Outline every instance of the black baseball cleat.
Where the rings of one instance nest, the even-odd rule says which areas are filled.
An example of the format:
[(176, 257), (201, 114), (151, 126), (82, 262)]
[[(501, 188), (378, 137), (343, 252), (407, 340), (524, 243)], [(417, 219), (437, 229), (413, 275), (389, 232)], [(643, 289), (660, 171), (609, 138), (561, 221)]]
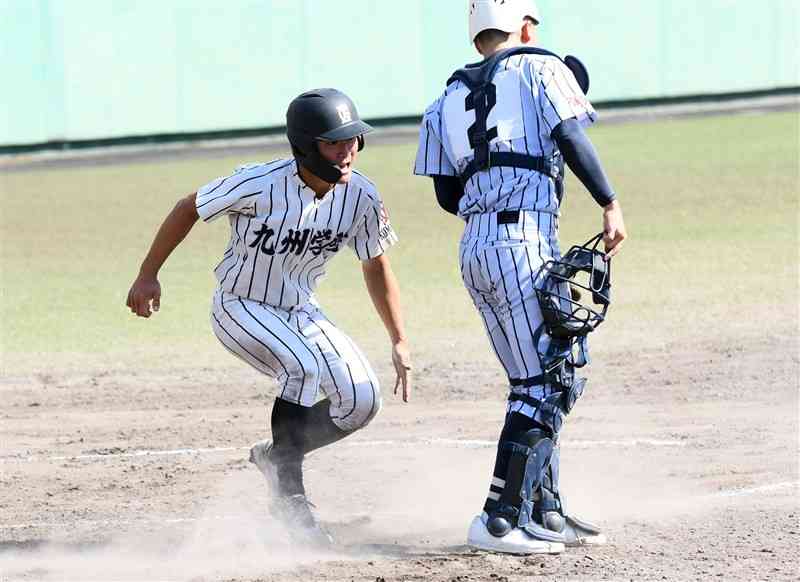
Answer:
[(254, 463), (268, 482), (271, 494), (276, 495), (278, 490), (278, 481), (277, 468), (269, 457), (273, 447), (272, 441), (268, 440), (262, 440), (252, 445), (249, 455), (249, 462)]

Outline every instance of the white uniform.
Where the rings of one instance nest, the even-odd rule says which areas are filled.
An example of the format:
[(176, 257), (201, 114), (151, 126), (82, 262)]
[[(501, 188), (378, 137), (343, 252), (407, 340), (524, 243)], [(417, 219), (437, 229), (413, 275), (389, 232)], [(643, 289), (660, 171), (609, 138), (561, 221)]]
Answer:
[[(478, 171), (466, 182), (458, 214), (466, 223), (460, 246), (460, 264), (463, 281), (483, 319), (491, 343), (510, 380), (514, 392), (542, 399), (544, 389), (536, 379), (542, 373), (533, 336), (543, 321), (535, 292), (540, 268), (548, 260), (560, 256), (557, 234), (560, 197), (555, 181), (544, 173), (517, 167), (492, 167), (487, 171)], [(572, 72), (557, 57), (535, 54), (517, 54), (500, 61), (492, 81), (496, 94), (496, 103), (489, 112), (486, 129), (497, 128), (497, 137), (489, 142), (491, 152), (512, 152), (548, 157), (558, 150), (550, 135), (554, 127), (566, 119), (575, 118), (585, 126), (596, 120), (596, 113), (578, 85)], [(475, 121), (475, 113), (467, 100), (470, 90), (456, 79), (426, 111), (423, 119), (414, 174), (431, 176), (458, 176), (475, 156), (467, 133)], [(508, 409), (532, 416), (534, 408), (516, 401)]]
[(338, 427), (349, 432), (366, 424), (380, 408), (379, 384), (366, 358), (353, 341), (326, 318), (313, 295), (318, 282), (324, 277), (328, 261), (344, 246), (349, 246), (361, 261), (379, 256), (397, 240), (375, 185), (355, 170), (348, 184), (338, 184), (320, 200), (300, 178), (295, 160), (282, 159), (267, 163), (239, 167), (233, 175), (217, 179), (199, 189), (196, 198), (197, 213), (207, 223), (226, 214), (231, 227), (231, 239), (215, 274), (220, 284), (213, 299), (211, 318), (215, 335), (229, 351), (260, 371), (276, 379), (281, 386), (280, 398), (305, 406), (313, 406), (320, 390), (331, 400), (331, 416)]

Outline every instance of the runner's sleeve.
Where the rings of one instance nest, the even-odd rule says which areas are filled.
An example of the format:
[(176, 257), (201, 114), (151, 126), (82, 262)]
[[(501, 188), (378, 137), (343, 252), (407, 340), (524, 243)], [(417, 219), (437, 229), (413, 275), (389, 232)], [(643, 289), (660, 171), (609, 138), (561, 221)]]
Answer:
[(205, 222), (211, 222), (225, 214), (239, 212), (254, 202), (254, 198), (261, 193), (255, 186), (253, 177), (258, 177), (258, 168), (251, 166), (241, 166), (230, 176), (220, 177), (199, 188), (196, 197), (196, 206), (198, 214)]
[(348, 244), (360, 260), (367, 260), (382, 255), (387, 249), (398, 241), (398, 237), (390, 223), (388, 214), (382, 201), (377, 195), (369, 196), (363, 217), (353, 236), (349, 239)]

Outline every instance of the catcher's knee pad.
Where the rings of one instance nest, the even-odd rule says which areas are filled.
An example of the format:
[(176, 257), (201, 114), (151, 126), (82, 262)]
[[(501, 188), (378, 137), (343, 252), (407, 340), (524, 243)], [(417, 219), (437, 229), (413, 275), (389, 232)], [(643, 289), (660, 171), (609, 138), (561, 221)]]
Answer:
[(549, 402), (557, 405), (563, 410), (564, 414), (568, 414), (585, 389), (586, 379), (578, 376), (575, 371), (589, 363), (588, 345), (585, 336), (568, 338), (554, 337), (548, 334), (546, 326), (542, 323), (533, 336), (542, 373), (537, 379), (540, 383), (549, 388), (551, 392), (560, 394), (560, 399), (556, 397), (548, 398)]
[(561, 430), (565, 417), (573, 408), (578, 399), (583, 395), (587, 379), (581, 377), (577, 377), (575, 373), (576, 366), (566, 357), (562, 355), (552, 356), (545, 354), (539, 354), (543, 370), (541, 381), (550, 393), (540, 400), (532, 399), (523, 395), (511, 393), (510, 400), (522, 400), (531, 405), (533, 420), (549, 429), (555, 437)]
[(575, 372), (576, 366), (565, 357), (557, 357), (552, 359), (543, 358), (543, 366), (544, 370), (543, 377), (544, 382), (552, 388), (556, 392), (561, 393), (561, 399), (559, 405), (566, 415), (571, 411), (575, 403), (583, 393), (587, 380), (586, 378), (578, 377)]
[(584, 383), (565, 390), (553, 392), (542, 399), (533, 398), (524, 394), (514, 393), (510, 394), (508, 399), (510, 406), (517, 402), (521, 402), (528, 405), (529, 416), (535, 424), (548, 430), (555, 440), (561, 430), (566, 415), (582, 392)]

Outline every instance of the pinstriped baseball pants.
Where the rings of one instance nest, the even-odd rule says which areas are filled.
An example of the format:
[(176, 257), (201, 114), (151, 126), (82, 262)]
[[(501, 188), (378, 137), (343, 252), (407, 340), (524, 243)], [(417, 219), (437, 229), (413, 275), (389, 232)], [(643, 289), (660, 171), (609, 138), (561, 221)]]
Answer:
[(365, 356), (350, 338), (329, 321), (318, 307), (310, 303), (289, 311), (227, 293), (218, 289), (214, 296), (211, 311), (211, 321), (214, 333), (226, 349), (259, 371), (276, 380), (280, 387), (279, 398), (308, 407), (317, 401), (320, 392), (330, 400), (330, 414), (333, 421), (340, 429), (349, 432), (365, 426), (379, 411), (381, 404), (378, 380)]
[[(460, 245), (460, 263), (462, 279), (482, 319), (492, 347), (511, 383), (542, 374), (534, 337), (543, 320), (535, 290), (541, 283), (541, 267), (547, 261), (560, 256), (557, 237), (557, 217), (548, 213), (521, 210), (516, 223), (498, 224), (498, 213), (487, 213), (470, 215)], [(512, 386), (510, 391), (541, 399), (548, 395), (545, 386), (538, 385), (527, 388)], [(509, 403), (508, 412), (519, 412), (531, 417), (535, 411), (530, 405), (519, 402)], [(539, 337), (539, 342), (549, 342), (546, 332)], [(540, 343), (540, 349), (547, 348)]]

